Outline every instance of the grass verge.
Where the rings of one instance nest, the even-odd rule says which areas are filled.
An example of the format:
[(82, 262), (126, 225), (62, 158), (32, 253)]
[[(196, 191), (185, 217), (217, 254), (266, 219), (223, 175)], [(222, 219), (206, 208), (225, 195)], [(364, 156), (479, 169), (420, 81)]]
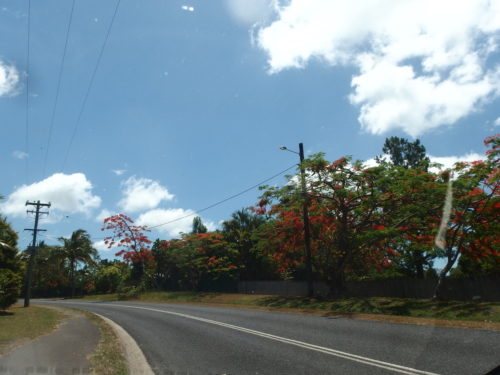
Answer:
[[(500, 330), (500, 303), (496, 302), (464, 301), (436, 301), (429, 299), (409, 299), (380, 297), (362, 298), (352, 298), (335, 300), (297, 297), (219, 293), (180, 292), (151, 291), (142, 293), (136, 298), (130, 299), (147, 302), (194, 303), (274, 310), (292, 312), (313, 313), (319, 315), (329, 316), (338, 315), (342, 316), (417, 324), (431, 324)], [(116, 294), (95, 296), (86, 296), (84, 299), (115, 300), (119, 298)], [(445, 321), (451, 322), (446, 325)]]
[(90, 312), (78, 309), (63, 307), (84, 315), (98, 326), (100, 333), (100, 340), (94, 352), (88, 357), (94, 374), (105, 375), (124, 375), (128, 374), (128, 369), (125, 358), (123, 348), (113, 329), (98, 316)]
[(19, 305), (15, 305), (4, 312), (0, 312), (0, 355), (5, 353), (18, 345), (42, 335), (52, 332), (63, 319), (67, 316), (60, 311), (36, 306), (32, 306), (25, 308)]

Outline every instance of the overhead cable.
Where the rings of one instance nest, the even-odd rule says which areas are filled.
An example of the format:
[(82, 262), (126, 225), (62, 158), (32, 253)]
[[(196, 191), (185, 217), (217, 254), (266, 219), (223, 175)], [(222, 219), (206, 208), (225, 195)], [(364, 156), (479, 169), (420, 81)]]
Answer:
[(51, 121), (50, 123), (45, 154), (42, 171), (42, 175), (45, 179), (45, 173), (52, 135), (55, 120), (55, 116), (57, 108), (60, 89), (62, 77), (63, 70), (66, 57), (69, 35), (73, 18), (75, 4), (75, 0), (72, 1), (69, 19), (66, 32), (66, 35), (63, 52), (59, 69), (57, 85), (55, 98), (51, 116)]
[(149, 229), (153, 229), (162, 226), (170, 224), (184, 219), (198, 214), (219, 205), (237, 197), (242, 195), (247, 192), (254, 189), (279, 176), (283, 174), (291, 169), (296, 167), (296, 163), (286, 169), (248, 188), (238, 193), (224, 199), (208, 206), (204, 208), (197, 210), (192, 213), (172, 220), (164, 223), (153, 226), (147, 227)]
[(29, 171), (28, 165), (29, 155), (29, 90), (30, 52), (30, 45), (31, 23), (31, 0), (28, 0), (27, 21), (27, 34), (26, 57), (26, 87), (25, 120), (25, 151), (26, 155), (25, 160), (25, 178), (27, 184)]
[(70, 140), (65, 156), (63, 160), (61, 171), (64, 171), (67, 161), (70, 152), (81, 121), (82, 116), (86, 106), (89, 95), (94, 83), (95, 77), (103, 55), (103, 53), (107, 44), (110, 34), (113, 25), (116, 17), (121, 0), (117, 0), (113, 14), (106, 33), (105, 38), (102, 45), (99, 53), (98, 58), (93, 71), (80, 110), (72, 132)]

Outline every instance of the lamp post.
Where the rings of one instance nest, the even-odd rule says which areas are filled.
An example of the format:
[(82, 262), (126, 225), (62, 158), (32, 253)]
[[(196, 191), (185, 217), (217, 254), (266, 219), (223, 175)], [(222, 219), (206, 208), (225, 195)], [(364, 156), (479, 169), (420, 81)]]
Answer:
[(303, 199), (303, 213), (304, 235), (306, 255), (306, 272), (307, 278), (308, 296), (311, 297), (314, 295), (314, 291), (312, 271), (311, 239), (310, 230), (310, 226), (308, 208), (308, 202), (309, 200), (307, 194), (305, 176), (305, 172), (303, 164), (304, 158), (303, 143), (299, 143), (299, 152), (293, 151), (284, 146), (280, 147), (280, 150), (288, 151), (299, 155), (300, 159), (300, 164), (299, 164), (301, 179), (301, 187)]

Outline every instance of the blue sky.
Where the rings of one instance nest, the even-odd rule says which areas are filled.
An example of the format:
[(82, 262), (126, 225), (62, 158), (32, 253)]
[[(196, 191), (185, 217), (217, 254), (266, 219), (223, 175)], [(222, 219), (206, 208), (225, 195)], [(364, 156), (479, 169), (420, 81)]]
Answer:
[[(146, 226), (161, 224), (192, 213), (267, 179), (297, 162), (295, 155), (278, 150), (283, 144), (294, 150), (303, 141), (307, 154), (325, 152), (329, 160), (351, 154), (355, 159), (368, 160), (379, 154), (386, 136), (418, 137), (434, 159), (447, 165), (459, 159), (474, 160), (484, 155), (483, 138), (499, 131), (500, 57), (500, 5), (498, 1), (436, 2), (429, 0), (376, 0), (359, 4), (329, 0), (219, 0), (215, 1), (175, 0), (75, 0), (70, 26), (68, 30), (73, 1), (32, 1), (28, 16), (28, 0), (0, 0), (0, 122), (3, 135), (0, 139), (1, 195), (0, 211), (20, 234), (21, 249), (28, 245), (33, 218), (26, 214), (25, 200), (51, 201), (50, 215), (41, 221), (41, 227), (48, 230), (40, 237), (49, 244), (79, 228), (88, 230), (105, 258), (113, 255), (100, 246), (102, 216), (122, 211)], [(200, 214), (211, 229), (236, 210), (256, 203), (259, 192), (255, 189)], [(169, 238), (190, 228), (192, 217), (153, 230), (151, 237)], [(269, 183), (282, 184), (285, 178), (279, 176)], [(29, 25), (29, 65), (28, 61), (28, 17)]]

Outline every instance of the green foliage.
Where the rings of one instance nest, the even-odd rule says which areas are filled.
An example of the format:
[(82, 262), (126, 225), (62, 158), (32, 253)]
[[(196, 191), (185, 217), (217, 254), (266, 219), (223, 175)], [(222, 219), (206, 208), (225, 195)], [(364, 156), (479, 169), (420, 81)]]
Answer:
[(21, 278), (20, 274), (11, 270), (7, 269), (0, 269), (0, 309), (4, 310), (16, 302), (19, 295), (21, 282)]
[(193, 220), (191, 233), (194, 234), (207, 233), (208, 230), (207, 229), (205, 225), (203, 224), (202, 219), (198, 216), (196, 216)]
[(118, 300), (124, 300), (137, 299), (141, 293), (142, 293), (146, 290), (145, 289), (143, 285), (137, 285), (133, 286), (124, 286), (119, 289), (118, 294)]
[(130, 273), (129, 267), (124, 263), (118, 262), (120, 261), (116, 261), (110, 265), (106, 263), (99, 265), (98, 270), (96, 274), (95, 291), (101, 293), (114, 293), (124, 284)]
[[(384, 267), (388, 261), (387, 240), (398, 231), (392, 225), (394, 214), (397, 208), (397, 196), (390, 193), (394, 179), (391, 167), (387, 165), (373, 168), (364, 168), (360, 162), (351, 163), (350, 158), (342, 158), (331, 163), (325, 160), (322, 154), (317, 154), (304, 161), (303, 165), (306, 175), (312, 239), (313, 266), (316, 277), (329, 283), (333, 293), (342, 293), (347, 274), (365, 273), (368, 269)], [(304, 265), (304, 251), (302, 210), (303, 198), (300, 187), (291, 179), (289, 184), (280, 189), (269, 189), (262, 195), (261, 206), (271, 205), (266, 213), (274, 217), (267, 227), (268, 247), (282, 275), (291, 270), (299, 271)]]
[(97, 252), (93, 247), (89, 234), (83, 229), (75, 230), (69, 239), (61, 237), (59, 240), (63, 243), (63, 246), (58, 248), (60, 258), (68, 262), (70, 274), (71, 292), (71, 296), (75, 297), (75, 290), (76, 286), (75, 281), (75, 275), (78, 264), (95, 265), (95, 260), (97, 257)]
[(247, 209), (242, 209), (233, 213), (230, 220), (224, 221), (222, 225), (222, 235), (224, 239), (237, 253), (237, 263), (241, 266), (240, 280), (263, 280), (272, 278), (274, 272), (267, 256), (263, 253), (262, 248), (258, 246), (260, 238), (259, 235), (263, 225), (267, 222), (266, 218)]
[(405, 168), (410, 168), (415, 169), (420, 168), (427, 170), (430, 160), (426, 155), (426, 149), (420, 142), (418, 139), (413, 142), (409, 142), (406, 138), (392, 137), (388, 137), (385, 141), (382, 151), (390, 156), (392, 163), (397, 166), (401, 166)]
[(21, 265), (17, 253), (17, 233), (13, 230), (9, 224), (4, 218), (0, 217), (0, 309), (4, 310), (16, 302), (20, 292), (21, 283), (22, 279), (21, 274)]
[(238, 278), (240, 267), (236, 265), (237, 253), (222, 237), (218, 232), (202, 233), (185, 235), (180, 239), (173, 239), (169, 241), (156, 241), (153, 246), (152, 251), (156, 264), (154, 277), (159, 287), (166, 289), (196, 290), (208, 288), (212, 285), (217, 284), (223, 287), (225, 282), (230, 283)]

